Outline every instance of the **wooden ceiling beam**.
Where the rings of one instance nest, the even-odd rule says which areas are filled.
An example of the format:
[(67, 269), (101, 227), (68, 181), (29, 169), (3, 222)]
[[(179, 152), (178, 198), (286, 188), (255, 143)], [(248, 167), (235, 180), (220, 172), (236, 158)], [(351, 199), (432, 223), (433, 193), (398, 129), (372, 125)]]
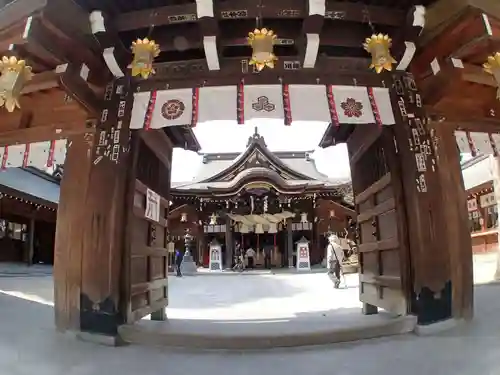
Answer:
[(46, 72), (38, 73), (34, 75), (32, 79), (28, 82), (26, 84), (22, 91), (23, 96), (24, 95), (40, 91), (47, 90), (59, 87), (59, 82), (58, 75), (53, 71), (48, 71)]
[(416, 51), (416, 43), (425, 26), (425, 18), (426, 10), (424, 6), (418, 5), (411, 8), (407, 15), (405, 22), (402, 26), (403, 28), (403, 32), (396, 36), (394, 56), (398, 62), (396, 69), (402, 71), (406, 71), (413, 59)]
[(36, 13), (41, 10), (46, 6), (47, 6), (48, 0), (17, 0), (12, 2), (7, 6), (1, 9), (0, 14), (0, 30), (6, 29), (10, 26), (15, 24), (22, 20), (24, 20), (28, 17)]
[(87, 82), (89, 74), (89, 68), (83, 64), (67, 63), (58, 66), (56, 69), (56, 74), (58, 74), (60, 88), (62, 89), (88, 112), (90, 118), (96, 118), (100, 115), (103, 104), (102, 100), (98, 98), (95, 92), (90, 87)]
[(0, 131), (0, 146), (20, 144), (25, 144), (62, 139), (66, 139), (71, 136), (76, 135), (95, 132), (95, 128), (91, 126), (91, 125), (79, 120), (65, 122), (62, 124), (54, 124), (50, 125), (4, 131)]
[[(364, 41), (367, 35), (365, 30), (361, 27), (357, 28), (344, 23), (339, 23), (334, 26), (323, 27), (323, 17), (314, 15), (305, 19), (303, 28), (298, 30), (290, 25), (283, 24), (276, 27), (271, 27), (278, 37), (278, 45), (292, 45), (297, 42), (305, 51), (306, 43), (306, 34), (318, 34), (318, 41), (319, 45), (344, 47), (361, 49)], [(246, 36), (249, 30), (245, 24), (240, 25), (234, 25), (231, 35), (226, 36), (222, 35), (217, 41), (221, 48), (247, 45), (247, 41)], [(166, 52), (170, 52), (179, 50), (175, 41), (178, 36), (175, 30), (163, 29), (156, 29), (153, 34), (155, 40), (160, 46), (161, 51)], [(199, 32), (195, 26), (185, 31), (182, 35), (187, 46), (191, 49), (199, 49), (203, 48), (203, 41), (199, 36)], [(201, 26), (206, 25), (206, 33), (214, 33), (215, 25), (211, 26), (202, 21)], [(212, 22), (207, 20), (207, 23)]]
[[(237, 2), (224, 2), (214, 8), (214, 16), (217, 20), (234, 19), (255, 19), (259, 14), (262, 18), (279, 19), (301, 19), (308, 16), (308, 12), (302, 0), (274, 0), (271, 5), (265, 5), (258, 7), (258, 3), (252, 0), (244, 0)], [(152, 25), (159, 26), (194, 22), (198, 20), (196, 4), (191, 3), (180, 5), (171, 5), (143, 10), (118, 14), (114, 20), (117, 31), (127, 31), (148, 28)], [(327, 1), (325, 12), (325, 19), (339, 19), (357, 22), (366, 22), (366, 14), (370, 14), (370, 19), (373, 24), (399, 26), (405, 18), (405, 12), (398, 9), (367, 5), (360, 3), (355, 3), (335, 1)]]
[(214, 17), (214, 5), (213, 0), (197, 0), (197, 18), (199, 19), (199, 23), (203, 40), (203, 46), (207, 65), (209, 70), (216, 71), (220, 70), (220, 66), (219, 62), (220, 56), (217, 47), (217, 40), (219, 33), (219, 28), (217, 20)]
[(412, 71), (417, 77), (427, 75), (430, 71), (430, 63), (435, 59), (444, 59), (455, 56), (455, 52), (468, 43), (478, 38), (487, 37), (489, 33), (486, 21), (488, 18), (483, 17), (483, 14), (475, 10), (471, 10), (466, 13), (464, 13), (433, 39), (429, 41), (422, 47), (421, 51), (412, 63)]
[(126, 50), (123, 44), (119, 38), (118, 33), (110, 20), (109, 16), (99, 10), (96, 10), (91, 13), (89, 17), (89, 22), (91, 26), (91, 31), (98, 42), (105, 63), (112, 75), (117, 78), (125, 76), (126, 67), (132, 56), (130, 52)]
[(320, 44), (320, 35), (323, 27), (326, 8), (326, 0), (308, 0), (308, 16), (304, 20), (302, 26), (303, 42), (304, 46), (303, 51), (302, 67), (307, 69), (314, 68), (316, 63)]
[(39, 14), (28, 18), (23, 36), (23, 41), (18, 46), (23, 55), (22, 57), (28, 60), (32, 57), (36, 59), (52, 69), (68, 61), (78, 64), (85, 64), (91, 69), (92, 73), (90, 81), (97, 84), (101, 84), (107, 81), (103, 64), (100, 60), (89, 48), (84, 45), (79, 45), (77, 49), (70, 38), (58, 32), (49, 25), (48, 26)]
[(337, 84), (350, 85), (354, 84), (353, 77), (357, 77), (357, 85), (382, 86), (383, 77), (372, 73), (369, 69), (370, 60), (366, 58), (335, 58), (319, 57), (314, 68), (308, 69), (301, 69), (301, 61), (299, 56), (280, 57), (273, 70), (265, 70), (259, 73), (254, 73), (248, 66), (248, 57), (242, 58), (224, 58), (219, 62), (224, 68), (224, 75), (209, 70), (204, 59), (172, 63), (165, 63), (155, 64), (156, 75), (145, 81), (139, 81), (139, 91), (164, 90), (166, 82), (171, 89), (178, 88), (188, 88), (204, 86), (236, 85), (243, 77), (248, 84), (270, 84), (275, 80), (277, 85), (281, 82), (291, 84)]

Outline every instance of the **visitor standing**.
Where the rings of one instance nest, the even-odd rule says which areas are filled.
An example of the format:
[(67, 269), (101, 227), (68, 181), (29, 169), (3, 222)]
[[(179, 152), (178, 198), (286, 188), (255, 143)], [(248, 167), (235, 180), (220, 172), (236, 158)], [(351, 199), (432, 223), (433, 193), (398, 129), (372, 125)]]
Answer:
[(272, 251), (274, 250), (274, 246), (270, 244), (266, 244), (264, 247), (264, 265), (266, 269), (271, 269), (271, 261)]
[(343, 250), (337, 235), (332, 234), (328, 238), (329, 242), (327, 248), (327, 264), (328, 272), (334, 283), (334, 287), (338, 289), (340, 285), (340, 275), (342, 262), (344, 258)]
[(182, 277), (181, 266), (183, 258), (183, 254), (180, 250), (176, 249), (175, 254), (176, 277)]
[(251, 247), (249, 247), (246, 251), (246, 255), (248, 264), (248, 268), (253, 269), (254, 267), (254, 258), (256, 254), (254, 249)]

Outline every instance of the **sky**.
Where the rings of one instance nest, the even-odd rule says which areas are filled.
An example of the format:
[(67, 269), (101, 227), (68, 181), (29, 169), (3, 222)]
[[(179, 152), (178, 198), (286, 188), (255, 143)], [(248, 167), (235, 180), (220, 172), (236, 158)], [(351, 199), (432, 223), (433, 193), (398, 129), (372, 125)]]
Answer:
[[(282, 120), (258, 120), (248, 121), (244, 126), (232, 121), (216, 121), (200, 123), (194, 128), (194, 132), (201, 146), (200, 153), (244, 152), (249, 137), (254, 134), (257, 125), (259, 134), (263, 136), (269, 149), (273, 151), (315, 151), (312, 155), (320, 172), (332, 178), (350, 178), (350, 171), (347, 150), (345, 143), (325, 149), (321, 149), (317, 147), (328, 124), (317, 122), (295, 122), (289, 126), (284, 126)], [(201, 165), (202, 157), (194, 152), (181, 149), (174, 149), (173, 158), (172, 182), (183, 182), (192, 181)]]

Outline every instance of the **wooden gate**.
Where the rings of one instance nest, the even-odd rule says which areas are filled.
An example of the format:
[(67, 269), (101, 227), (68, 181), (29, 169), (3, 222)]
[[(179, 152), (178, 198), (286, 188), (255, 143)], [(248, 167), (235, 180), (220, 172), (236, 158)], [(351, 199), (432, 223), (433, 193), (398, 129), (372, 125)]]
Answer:
[(132, 153), (133, 157), (132, 170), (136, 173), (131, 173), (129, 184), (129, 203), (133, 206), (128, 215), (127, 222), (125, 268), (124, 279), (126, 322), (132, 323), (150, 314), (153, 320), (165, 320), (165, 308), (168, 303), (168, 254), (167, 245), (168, 241), (167, 222), (169, 203), (168, 199), (170, 186), (170, 165), (164, 165), (138, 135), (133, 141)]
[(348, 146), (351, 164), (351, 171), (359, 231), (360, 293), (360, 299), (364, 304), (364, 314), (376, 313), (378, 307), (396, 314), (405, 314), (409, 312), (410, 290), (410, 273), (406, 221), (396, 146), (391, 127), (367, 127), (358, 126), (348, 140)]

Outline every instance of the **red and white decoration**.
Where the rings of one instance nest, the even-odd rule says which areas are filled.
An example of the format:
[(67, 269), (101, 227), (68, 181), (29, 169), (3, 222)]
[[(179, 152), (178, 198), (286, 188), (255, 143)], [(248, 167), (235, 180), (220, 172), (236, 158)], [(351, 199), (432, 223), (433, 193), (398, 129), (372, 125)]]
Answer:
[(484, 154), (491, 154), (496, 156), (500, 156), (499, 152), (500, 148), (500, 134), (496, 133), (475, 132), (461, 131), (455, 131), (456, 140), (460, 153), (470, 154), (473, 156)]
[(282, 119), (288, 125), (295, 121), (315, 121), (332, 123), (336, 125), (345, 124), (365, 124), (394, 125), (395, 120), (388, 89), (379, 87), (373, 88), (361, 86), (307, 85), (246, 85), (242, 82), (239, 86), (206, 87), (190, 89), (166, 90), (136, 93), (133, 107), (131, 125), (131, 129), (156, 129), (170, 126), (189, 125), (194, 126), (199, 122), (228, 120), (240, 123), (255, 119)]
[(186, 125), (191, 124), (193, 116), (193, 89), (181, 89), (177, 90), (165, 90), (150, 92), (135, 93), (130, 129), (136, 129), (148, 128), (155, 129), (171, 126)]
[(0, 162), (1, 169), (33, 166), (31, 167), (42, 168), (51, 167), (57, 164), (63, 164), (66, 156), (66, 140), (54, 140), (34, 143), (5, 146), (0, 147)]

